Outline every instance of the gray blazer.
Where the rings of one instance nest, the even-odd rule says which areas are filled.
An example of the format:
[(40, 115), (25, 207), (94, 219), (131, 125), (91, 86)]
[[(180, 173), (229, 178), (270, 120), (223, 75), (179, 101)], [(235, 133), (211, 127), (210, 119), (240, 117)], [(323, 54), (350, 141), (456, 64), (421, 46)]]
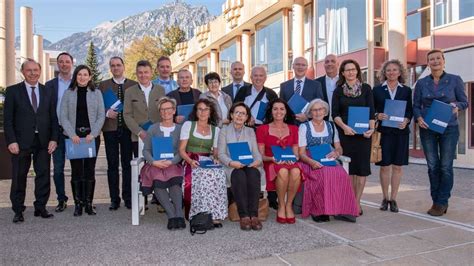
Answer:
[[(164, 135), (163, 131), (160, 130), (160, 124), (159, 122), (152, 125), (147, 131), (147, 136), (144, 141), (143, 155), (145, 159), (149, 164), (153, 164), (152, 145), (152, 137), (163, 137)], [(174, 158), (170, 161), (174, 164), (177, 164), (182, 161), (182, 159), (178, 152), (178, 148), (180, 139), (181, 125), (175, 123), (175, 129), (170, 135), (172, 138), (174, 153)]]
[[(87, 89), (86, 99), (87, 103), (88, 115), (89, 121), (91, 128), (91, 135), (95, 137), (99, 137), (103, 125), (105, 120), (105, 115), (104, 104), (102, 94), (99, 89), (95, 89), (94, 91)], [(65, 91), (61, 101), (60, 110), (60, 121), (62, 126), (64, 130), (65, 135), (72, 137), (77, 136), (76, 131), (76, 120), (77, 98), (77, 87), (74, 91), (69, 89)]]
[[(216, 98), (214, 98), (209, 91), (205, 91), (207, 92), (201, 94), (199, 98), (202, 99), (207, 99), (214, 103), (217, 113), (219, 117), (218, 124), (219, 127), (222, 127), (222, 121), (226, 119), (228, 117), (222, 117), (222, 112), (219, 104)], [(224, 102), (228, 109), (229, 111), (232, 105), (232, 101), (231, 97), (227, 94), (221, 91), (220, 92), (223, 97), (224, 101)]]
[(262, 165), (258, 167), (260, 174), (261, 183), (262, 187), (266, 183), (265, 174), (264, 170), (262, 166), (263, 164), (262, 157), (258, 149), (255, 133), (253, 129), (248, 127), (244, 126), (240, 139), (237, 139), (234, 125), (232, 122), (228, 125), (226, 125), (220, 130), (218, 142), (218, 157), (220, 161), (223, 165), (227, 178), (227, 185), (229, 188), (231, 184), (230, 181), (231, 174), (234, 168), (228, 166), (232, 159), (231, 159), (227, 145), (228, 143), (239, 142), (246, 142), (248, 143), (253, 156), (254, 160), (258, 160), (262, 162)]

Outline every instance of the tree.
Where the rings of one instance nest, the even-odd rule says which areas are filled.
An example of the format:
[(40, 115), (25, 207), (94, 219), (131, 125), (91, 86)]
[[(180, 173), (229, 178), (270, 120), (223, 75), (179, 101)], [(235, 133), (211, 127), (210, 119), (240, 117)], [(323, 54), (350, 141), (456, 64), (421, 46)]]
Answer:
[(92, 75), (92, 81), (97, 87), (98, 85), (102, 79), (101, 74), (98, 68), (98, 63), (97, 54), (93, 43), (91, 40), (88, 50), (87, 56), (85, 61), (85, 65), (86, 65), (91, 69)]
[(125, 77), (136, 80), (136, 63), (141, 60), (148, 60), (154, 67), (159, 57), (163, 55), (163, 51), (161, 48), (161, 43), (159, 38), (150, 36), (144, 36), (141, 40), (139, 39), (134, 41), (125, 51)]
[(174, 53), (177, 43), (182, 42), (186, 40), (186, 34), (180, 27), (176, 25), (173, 25), (169, 27), (166, 27), (164, 32), (163, 34), (163, 38), (160, 38), (160, 42), (161, 42), (164, 55), (170, 56), (173, 52)]

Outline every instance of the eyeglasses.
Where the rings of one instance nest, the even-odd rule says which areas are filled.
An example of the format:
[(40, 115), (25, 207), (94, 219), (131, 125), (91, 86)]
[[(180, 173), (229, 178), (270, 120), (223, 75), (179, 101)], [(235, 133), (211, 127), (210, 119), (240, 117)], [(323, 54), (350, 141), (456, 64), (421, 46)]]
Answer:
[(209, 112), (210, 110), (210, 108), (197, 108), (197, 111), (204, 113), (205, 112)]
[(316, 112), (325, 111), (325, 108), (315, 108), (310, 110), (312, 111), (310, 112)]
[(248, 114), (245, 112), (235, 111), (233, 114), (237, 116), (245, 116)]
[(174, 107), (170, 107), (168, 108), (160, 108), (160, 111), (165, 112), (173, 111), (175, 108)]
[(353, 69), (345, 69), (344, 72), (357, 72), (357, 69), (355, 68), (351, 68)]
[(208, 83), (209, 85), (214, 84), (220, 84), (219, 80), (215, 79), (211, 80), (208, 80)]

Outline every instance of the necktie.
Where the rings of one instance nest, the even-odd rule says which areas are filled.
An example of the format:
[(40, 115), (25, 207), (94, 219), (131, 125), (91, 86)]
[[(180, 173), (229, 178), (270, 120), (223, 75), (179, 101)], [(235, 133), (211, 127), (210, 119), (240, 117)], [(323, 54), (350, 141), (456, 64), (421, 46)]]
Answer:
[(235, 84), (236, 90), (234, 94), (234, 99), (237, 94), (241, 86), (241, 84)]
[[(124, 85), (120, 84), (118, 86), (118, 97), (122, 104), (123, 104), (124, 100), (123, 90), (123, 86)], [(118, 127), (122, 127), (123, 123), (123, 113), (119, 111), (117, 119), (118, 123)]]
[(37, 111), (37, 99), (35, 91), (35, 87), (31, 87), (31, 102), (33, 109), (36, 114)]
[(294, 93), (300, 95), (301, 91), (301, 84), (302, 80), (296, 80), (296, 85), (297, 83)]

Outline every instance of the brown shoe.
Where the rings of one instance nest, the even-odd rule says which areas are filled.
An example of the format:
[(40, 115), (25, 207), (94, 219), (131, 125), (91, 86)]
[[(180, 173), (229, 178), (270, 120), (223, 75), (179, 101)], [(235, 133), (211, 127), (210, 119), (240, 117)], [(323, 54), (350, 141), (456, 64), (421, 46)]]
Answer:
[(252, 229), (251, 219), (249, 217), (245, 217), (240, 219), (240, 226), (241, 230), (248, 231)]
[(263, 226), (262, 225), (262, 224), (258, 218), (259, 217), (252, 217), (251, 220), (251, 228), (256, 231), (257, 231), (261, 230)]
[(428, 212), (429, 215), (434, 216), (440, 216), (444, 215), (447, 211), (448, 206), (446, 205), (437, 205), (435, 204)]

